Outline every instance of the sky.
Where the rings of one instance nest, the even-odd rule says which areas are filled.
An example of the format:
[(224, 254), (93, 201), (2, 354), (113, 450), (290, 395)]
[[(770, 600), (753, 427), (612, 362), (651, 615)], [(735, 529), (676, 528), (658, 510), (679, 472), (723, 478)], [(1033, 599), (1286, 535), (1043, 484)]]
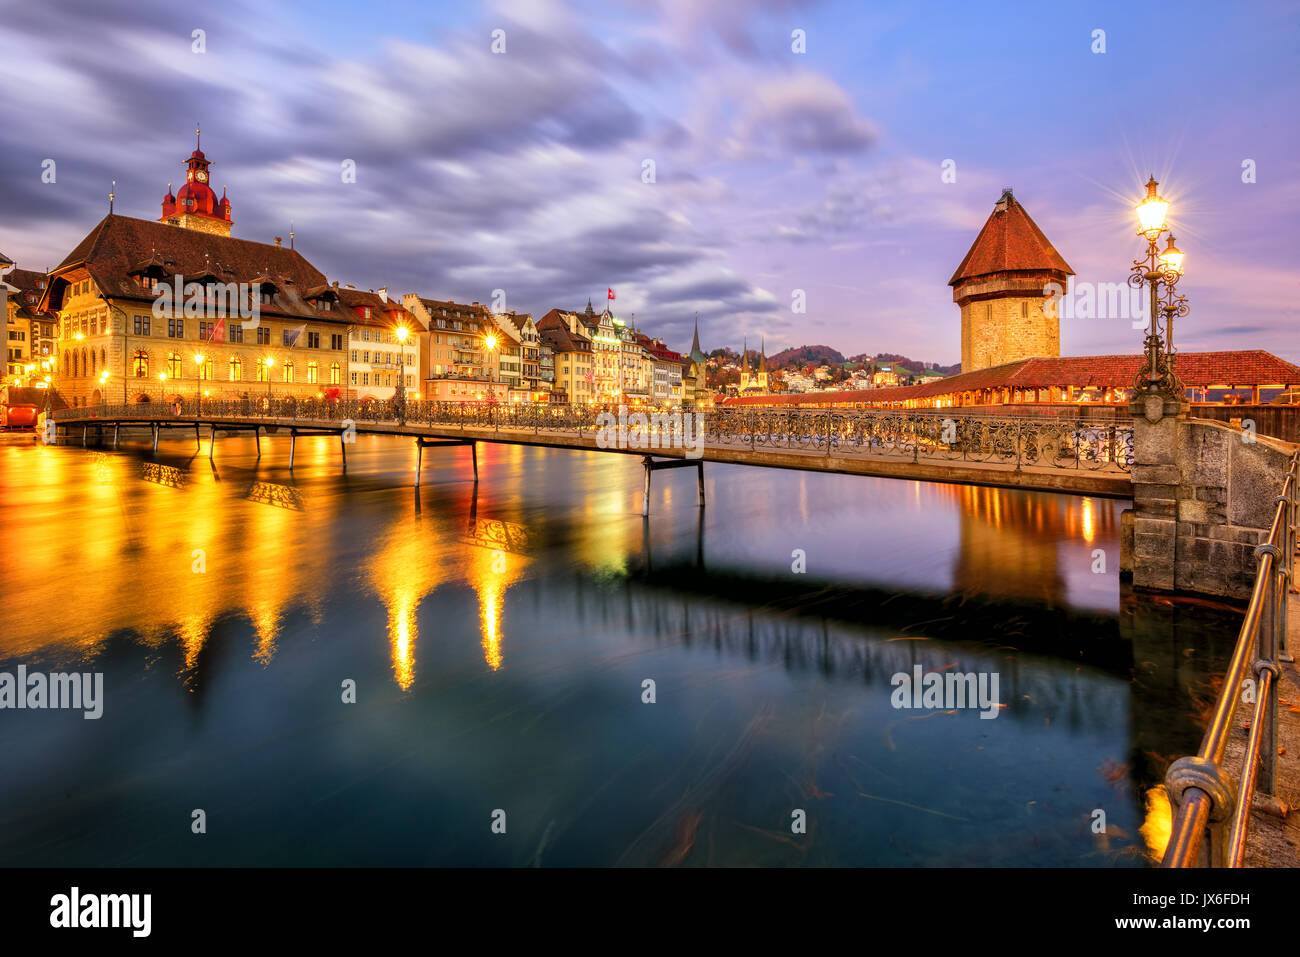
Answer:
[[(106, 212), (111, 188), (117, 213), (156, 220), (169, 181), (179, 186), (198, 124), (216, 188), (228, 185), (236, 236), (266, 242), (295, 230), (294, 246), (334, 281), (434, 298), (488, 302), (502, 289), (506, 308), (534, 313), (601, 304), (612, 287), (615, 312), (678, 349), (687, 349), (697, 311), (704, 349), (764, 341), (768, 352), (804, 344), (826, 344), (848, 354), (891, 352), (945, 365), (960, 360), (959, 314), (947, 282), (1007, 185), (1084, 283), (1122, 283), (1141, 248), (1133, 207), (1149, 174), (1159, 179), (1187, 270), (1179, 289), (1192, 304), (1177, 333), (1181, 350), (1263, 348), (1300, 363), (1295, 259), (1300, 208), (1300, 2), (1235, 4), (820, 2), (793, 0), (629, 0), (625, 2), (278, 2), (199, 4), (89, 0), (0, 1), (0, 250), (26, 269), (55, 267)], [(1126, 318), (1061, 320), (1063, 354), (1138, 352), (1141, 335)]]

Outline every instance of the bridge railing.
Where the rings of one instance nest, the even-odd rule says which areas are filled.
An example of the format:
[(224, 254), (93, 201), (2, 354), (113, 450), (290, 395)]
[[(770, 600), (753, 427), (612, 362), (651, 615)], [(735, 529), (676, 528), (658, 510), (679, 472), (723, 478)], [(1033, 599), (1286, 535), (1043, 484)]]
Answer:
[(868, 410), (818, 411), (806, 410), (728, 409), (709, 412), (705, 418), (707, 440), (720, 445), (739, 445), (759, 449), (797, 450), (840, 455), (868, 454), (932, 460), (1024, 466), (1046, 466), (1097, 471), (1130, 471), (1133, 463), (1133, 430), (1131, 424), (1016, 417)]
[[(1258, 560), (1256, 580), (1223, 685), (1197, 755), (1177, 759), (1167, 772), (1166, 785), (1174, 813), (1171, 834), (1161, 866), (1172, 868), (1199, 866), (1239, 867), (1244, 860), (1250, 817), (1257, 793), (1276, 801), (1277, 720), (1279, 661), (1285, 650), (1288, 593), (1293, 586), (1296, 564), (1297, 522), (1300, 517), (1300, 454), (1293, 455), (1266, 541), (1255, 549)], [(1253, 683), (1254, 704), (1238, 785), (1223, 764), (1239, 705), (1247, 697), (1248, 682)]]
[[(707, 444), (764, 450), (801, 451), (823, 454), (889, 456), (919, 461), (930, 460), (1115, 472), (1129, 472), (1133, 461), (1133, 430), (1131, 424), (1054, 419), (878, 410), (778, 410), (753, 408), (700, 411)], [(180, 399), (171, 404), (86, 407), (55, 412), (55, 420), (83, 422), (89, 417), (140, 421), (248, 419), (277, 421), (381, 423), (513, 431), (591, 433), (610, 421), (601, 417), (618, 410), (609, 407), (536, 403), (483, 403), (375, 400), (364, 401), (252, 395), (236, 399)], [(624, 422), (635, 429), (639, 414), (653, 415), (633, 408)]]

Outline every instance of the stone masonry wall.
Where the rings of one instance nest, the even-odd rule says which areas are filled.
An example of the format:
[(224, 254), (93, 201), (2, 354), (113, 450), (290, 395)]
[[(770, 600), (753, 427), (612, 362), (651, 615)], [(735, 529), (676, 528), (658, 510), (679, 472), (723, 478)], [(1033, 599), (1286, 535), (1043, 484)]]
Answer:
[(1162, 590), (1193, 592), (1240, 599), (1248, 597), (1254, 584), (1256, 565), (1254, 549), (1267, 535), (1294, 445), (1263, 437), (1248, 442), (1243, 432), (1222, 423), (1170, 415), (1152, 423), (1139, 414), (1135, 419), (1133, 472), (1134, 508), (1123, 514), (1121, 570), (1132, 575), (1134, 585)]

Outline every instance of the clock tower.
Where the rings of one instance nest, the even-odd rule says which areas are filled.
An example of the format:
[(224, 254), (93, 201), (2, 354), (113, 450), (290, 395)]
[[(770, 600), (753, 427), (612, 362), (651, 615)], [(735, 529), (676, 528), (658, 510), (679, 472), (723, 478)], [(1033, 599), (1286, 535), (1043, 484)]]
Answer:
[(218, 200), (209, 182), (211, 162), (200, 149), (201, 133), (196, 129), (196, 148), (186, 162), (186, 181), (174, 196), (170, 188), (162, 203), (162, 217), (157, 221), (228, 237), (232, 229), (231, 205), (225, 194)]

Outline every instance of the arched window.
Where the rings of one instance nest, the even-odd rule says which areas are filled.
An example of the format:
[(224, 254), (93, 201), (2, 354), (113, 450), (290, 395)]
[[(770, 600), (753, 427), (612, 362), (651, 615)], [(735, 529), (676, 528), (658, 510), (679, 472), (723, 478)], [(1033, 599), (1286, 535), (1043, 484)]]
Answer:
[(70, 376), (70, 358), (69, 354), (65, 352), (63, 356), (63, 373), (65, 377)]
[(308, 362), (307, 367), (307, 382), (311, 384), (316, 384), (318, 381), (318, 363), (313, 360)]
[(80, 376), (85, 377), (87, 373), (87, 350), (83, 347), (80, 352)]
[(213, 361), (211, 357), (206, 357), (202, 363), (196, 363), (200, 380), (210, 380), (212, 376), (213, 365)]
[(146, 350), (136, 350), (133, 354), (133, 362), (134, 376), (142, 378), (147, 378), (149, 374), (149, 357)]
[(168, 353), (168, 377), (172, 379), (181, 379), (183, 365), (181, 354), (174, 352)]
[(259, 382), (267, 381), (268, 377), (268, 367), (264, 360), (259, 360), (256, 367), (256, 380)]
[(285, 361), (283, 364), (283, 382), (290, 383), (294, 382), (294, 365), (292, 361)]
[(229, 375), (230, 381), (242, 381), (242, 359), (237, 356), (230, 358), (229, 365)]
[(331, 362), (330, 371), (330, 384), (337, 385), (341, 384), (341, 370), (340, 363), (336, 362)]
[(96, 371), (97, 360), (98, 358), (94, 350), (91, 348), (90, 355), (90, 372), (93, 376)]

